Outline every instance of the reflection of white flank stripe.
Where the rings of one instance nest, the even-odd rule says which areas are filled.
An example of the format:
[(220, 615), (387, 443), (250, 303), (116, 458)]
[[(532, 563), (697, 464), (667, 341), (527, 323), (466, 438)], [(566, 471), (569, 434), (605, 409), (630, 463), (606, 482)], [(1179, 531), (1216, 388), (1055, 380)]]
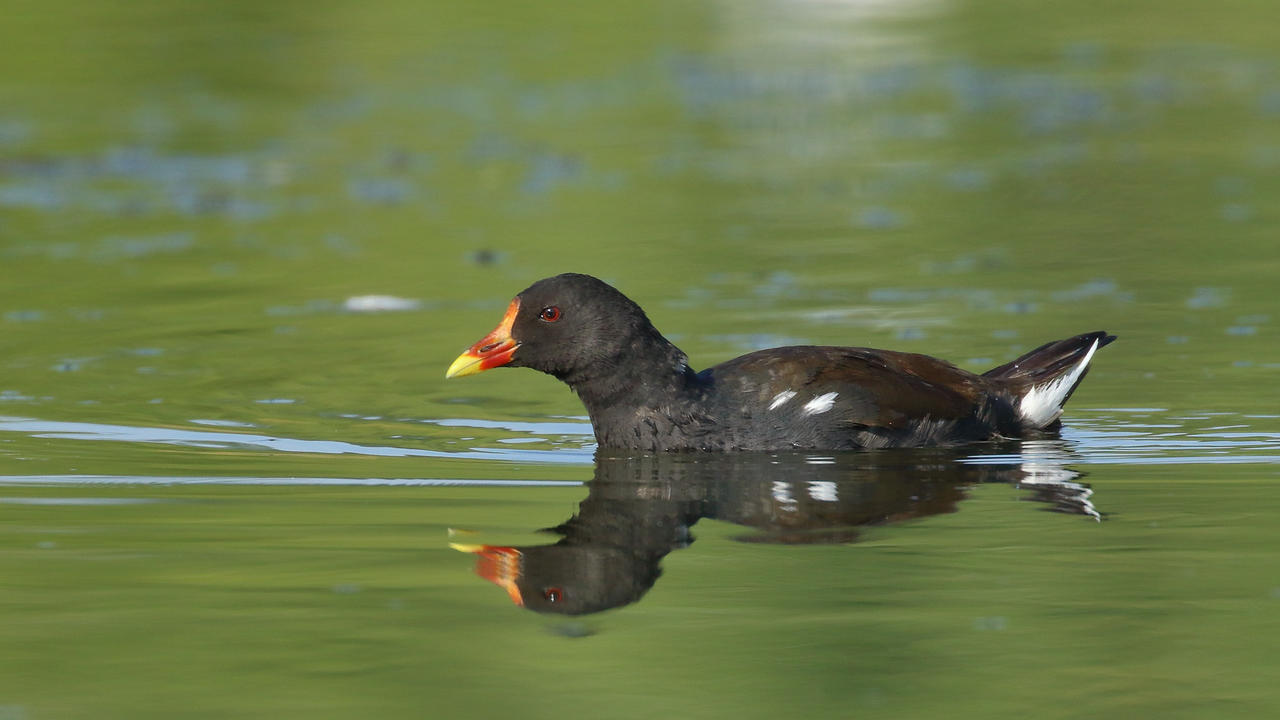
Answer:
[(814, 415), (826, 412), (832, 408), (839, 393), (831, 392), (816, 397), (803, 406), (803, 414), (808, 415)]
[(768, 408), (770, 410), (776, 409), (787, 402), (797, 394), (794, 390), (786, 390), (774, 396)]
[(1084, 358), (1068, 373), (1046, 383), (1032, 387), (1022, 398), (1018, 406), (1020, 415), (1025, 424), (1037, 428), (1043, 428), (1058, 418), (1061, 414), (1065, 397), (1077, 383), (1087, 367), (1099, 344), (1096, 339)]
[(771, 484), (771, 494), (776, 503), (784, 509), (795, 509), (796, 501), (791, 491), (791, 485), (784, 481), (773, 481)]
[(808, 493), (811, 498), (818, 501), (827, 502), (838, 502), (838, 491), (837, 484), (832, 481), (809, 481), (808, 486)]

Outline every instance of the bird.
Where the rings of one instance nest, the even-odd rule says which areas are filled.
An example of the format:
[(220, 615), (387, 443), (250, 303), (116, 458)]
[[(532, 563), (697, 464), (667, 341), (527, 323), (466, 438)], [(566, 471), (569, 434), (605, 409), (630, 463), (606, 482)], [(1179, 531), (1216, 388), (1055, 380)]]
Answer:
[(690, 367), (687, 356), (656, 329), (639, 305), (610, 285), (588, 274), (566, 273), (536, 281), (512, 299), (499, 325), (459, 356), (446, 370), (446, 379), (472, 375), (498, 367), (527, 367), (554, 376), (575, 391), (588, 413), (598, 448), (639, 452), (845, 450), (954, 445), (974, 441), (1038, 436), (1059, 430), (1063, 406), (1085, 376), (1096, 351), (1117, 338), (1102, 330), (1044, 344), (1010, 362), (978, 375), (928, 355), (860, 347), (788, 346), (751, 352), (698, 372)]

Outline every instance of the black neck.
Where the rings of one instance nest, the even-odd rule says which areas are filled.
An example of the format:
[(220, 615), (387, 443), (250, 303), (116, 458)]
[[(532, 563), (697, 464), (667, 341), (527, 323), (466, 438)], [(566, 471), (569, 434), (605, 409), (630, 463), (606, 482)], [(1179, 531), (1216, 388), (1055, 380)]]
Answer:
[[(687, 404), (696, 399), (698, 383), (696, 373), (688, 366), (685, 354), (655, 331), (653, 335), (639, 338), (628, 344), (608, 366), (596, 366), (561, 378), (579, 395), (590, 416), (598, 443), (603, 447), (622, 447), (636, 449), (659, 449), (673, 431), (670, 417), (682, 414)], [(629, 433), (627, 437), (618, 436), (624, 429)]]

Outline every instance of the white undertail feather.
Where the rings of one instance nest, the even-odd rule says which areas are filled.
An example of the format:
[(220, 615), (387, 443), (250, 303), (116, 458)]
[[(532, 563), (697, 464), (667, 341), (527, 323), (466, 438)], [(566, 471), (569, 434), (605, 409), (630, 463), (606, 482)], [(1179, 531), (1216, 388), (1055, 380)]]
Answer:
[(1057, 419), (1061, 415), (1066, 396), (1079, 381), (1099, 345), (1099, 341), (1095, 340), (1089, 350), (1076, 366), (1069, 372), (1043, 384), (1034, 386), (1022, 396), (1018, 406), (1019, 416), (1026, 425), (1035, 428), (1044, 428)]

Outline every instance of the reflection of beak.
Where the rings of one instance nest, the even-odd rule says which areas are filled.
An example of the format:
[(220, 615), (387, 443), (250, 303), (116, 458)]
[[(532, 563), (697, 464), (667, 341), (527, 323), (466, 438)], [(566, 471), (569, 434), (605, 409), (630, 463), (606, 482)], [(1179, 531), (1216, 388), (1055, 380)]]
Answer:
[(510, 304), (500, 324), (491, 332), (458, 357), (450, 366), (446, 372), (446, 379), (471, 375), (506, 364), (510, 361), (519, 344), (510, 334), (519, 306), (519, 298), (515, 298)]
[(518, 606), (523, 607), (524, 603), (517, 582), (520, 575), (522, 555), (520, 551), (512, 547), (450, 543), (450, 547), (457, 550), (478, 555), (475, 570), (477, 575), (505, 589), (512, 600)]

